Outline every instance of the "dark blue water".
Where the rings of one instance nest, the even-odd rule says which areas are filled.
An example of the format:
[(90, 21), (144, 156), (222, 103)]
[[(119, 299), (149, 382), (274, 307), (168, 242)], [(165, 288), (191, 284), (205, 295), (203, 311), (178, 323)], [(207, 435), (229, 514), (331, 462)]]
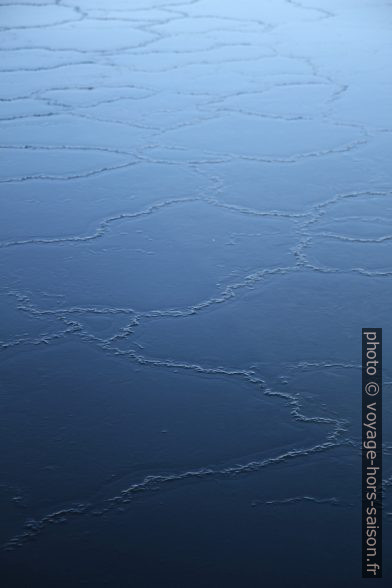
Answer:
[(311, 0), (311, 5), (291, 0), (71, 0), (55, 2), (0, 2), (1, 311), (0, 378), (1, 459), (0, 508), (1, 572), (5, 588), (103, 587), (122, 588), (331, 587), (357, 588), (361, 583), (361, 326), (384, 328), (384, 578), (381, 585), (390, 585), (392, 536), (391, 385), (392, 171), (392, 75), (392, 8), (388, 2), (364, 0)]

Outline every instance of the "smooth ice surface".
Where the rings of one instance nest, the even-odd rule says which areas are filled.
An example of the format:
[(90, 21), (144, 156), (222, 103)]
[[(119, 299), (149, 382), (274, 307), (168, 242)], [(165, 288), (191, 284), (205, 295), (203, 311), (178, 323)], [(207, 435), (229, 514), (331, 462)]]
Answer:
[[(361, 326), (384, 328), (385, 554), (392, 540), (391, 385), (390, 289), (392, 274), (392, 107), (392, 8), (390, 2), (363, 0), (241, 0), (8, 0), (0, 3), (0, 272), (1, 276), (0, 395), (1, 474), (0, 493), (2, 572), (5, 587), (218, 588), (272, 586), (357, 588), (361, 584), (360, 521), (360, 364)], [(385, 555), (383, 585), (390, 585), (392, 561)]]

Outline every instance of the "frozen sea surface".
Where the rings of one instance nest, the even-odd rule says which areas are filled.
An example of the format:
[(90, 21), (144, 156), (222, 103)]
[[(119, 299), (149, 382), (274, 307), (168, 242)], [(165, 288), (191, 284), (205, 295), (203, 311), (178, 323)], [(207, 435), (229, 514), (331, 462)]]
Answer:
[(73, 0), (0, 2), (0, 181), (1, 435), (0, 531), (3, 584), (5, 588), (133, 587), (138, 588), (326, 587), (357, 588), (361, 585), (360, 327), (384, 327), (384, 376), (385, 578), (380, 585), (390, 585), (392, 536), (391, 384), (392, 174), (392, 5), (388, 2), (365, 0), (226, 0)]

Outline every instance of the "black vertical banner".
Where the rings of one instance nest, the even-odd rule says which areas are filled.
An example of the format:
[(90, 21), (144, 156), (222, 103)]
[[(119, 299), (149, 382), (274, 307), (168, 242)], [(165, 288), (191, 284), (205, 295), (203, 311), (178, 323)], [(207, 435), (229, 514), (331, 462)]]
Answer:
[(362, 335), (362, 578), (382, 578), (382, 328), (362, 328)]

